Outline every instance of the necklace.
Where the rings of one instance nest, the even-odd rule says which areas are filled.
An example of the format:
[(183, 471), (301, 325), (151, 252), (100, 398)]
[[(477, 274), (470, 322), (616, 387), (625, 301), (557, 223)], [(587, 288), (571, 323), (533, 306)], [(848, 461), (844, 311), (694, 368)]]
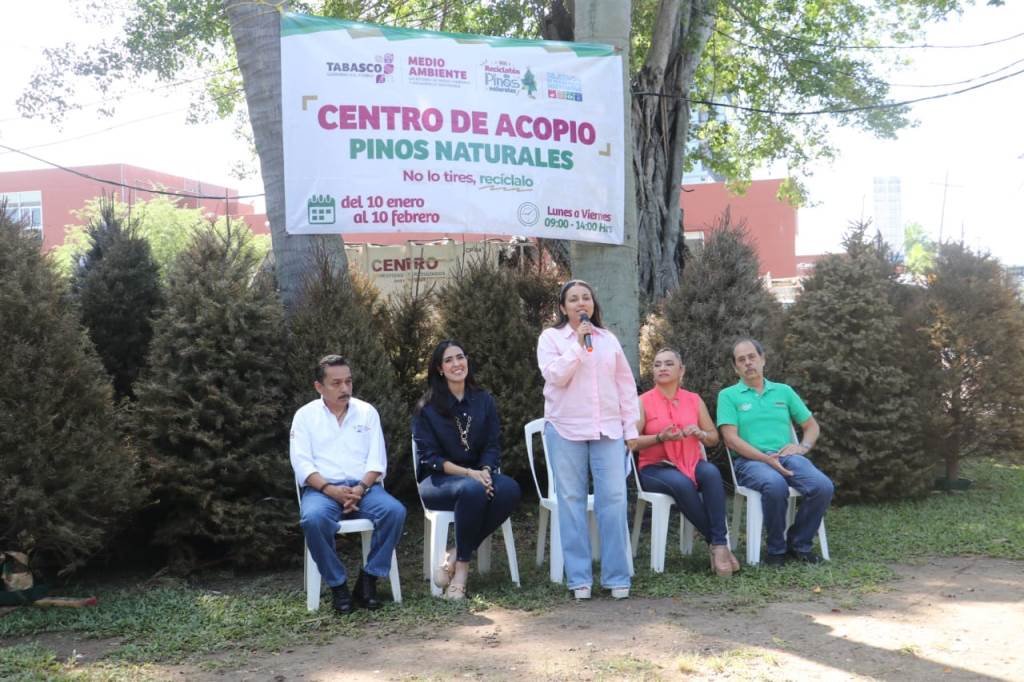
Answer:
[(461, 442), (467, 453), (470, 449), (468, 438), (472, 419), (471, 415), (464, 415), (466, 420), (464, 426), (461, 420), (461, 415), (455, 414), (455, 421)]

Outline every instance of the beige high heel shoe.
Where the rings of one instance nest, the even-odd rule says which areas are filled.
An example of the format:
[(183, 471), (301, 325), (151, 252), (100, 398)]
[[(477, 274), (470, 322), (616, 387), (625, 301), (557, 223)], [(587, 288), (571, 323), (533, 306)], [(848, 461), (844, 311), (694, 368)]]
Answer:
[(449, 586), (455, 571), (455, 548), (450, 548), (446, 554), (445, 561), (434, 570), (434, 584), (443, 589)]

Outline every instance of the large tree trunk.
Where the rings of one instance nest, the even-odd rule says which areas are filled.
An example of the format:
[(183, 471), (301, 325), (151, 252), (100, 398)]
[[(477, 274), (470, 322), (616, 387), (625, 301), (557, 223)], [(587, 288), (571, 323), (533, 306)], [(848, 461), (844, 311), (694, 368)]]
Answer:
[[(223, 0), (243, 80), (247, 105), (263, 179), (268, 219), (270, 223), (276, 274), (285, 309), (291, 311), (301, 293), (303, 277), (310, 264), (310, 253), (321, 238), (311, 235), (290, 235), (286, 232), (283, 161), (280, 44), (280, 14), (277, 4), (247, 0)], [(339, 270), (344, 271), (348, 268), (341, 236), (322, 239)]]
[(650, 47), (644, 65), (634, 78), (633, 91), (639, 93), (660, 93), (634, 95), (632, 107), (633, 157), (637, 186), (639, 265), (639, 290), (649, 299), (658, 300), (679, 285), (682, 263), (680, 191), (684, 151), (688, 136), (691, 111), (688, 100), (696, 70), (712, 31), (717, 0), (661, 0)]
[(576, 40), (609, 44), (621, 49), (623, 57), (623, 96), (625, 100), (625, 170), (624, 243), (620, 246), (588, 243), (575, 241), (571, 243), (570, 253), (573, 276), (588, 281), (594, 286), (602, 306), (603, 321), (617, 336), (636, 375), (638, 367), (639, 315), (639, 298), (637, 264), (637, 241), (635, 193), (629, 133), (630, 128), (629, 85), (629, 62), (631, 2), (624, 0), (617, 2), (605, 2), (601, 0), (576, 0), (574, 22)]

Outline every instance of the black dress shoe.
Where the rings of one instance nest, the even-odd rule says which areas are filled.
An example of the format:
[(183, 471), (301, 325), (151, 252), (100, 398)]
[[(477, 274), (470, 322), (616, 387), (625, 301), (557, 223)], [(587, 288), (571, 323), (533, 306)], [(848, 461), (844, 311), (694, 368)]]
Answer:
[(353, 600), (357, 606), (371, 610), (379, 609), (383, 604), (377, 599), (376, 584), (377, 577), (368, 574), (361, 570), (353, 592)]
[(801, 552), (790, 549), (787, 554), (787, 556), (794, 560), (813, 565), (823, 563), (823, 558), (818, 554), (813, 551)]
[(332, 590), (332, 606), (337, 613), (345, 615), (350, 614), (354, 609), (353, 601), (346, 584), (342, 584), (331, 588)]
[(786, 560), (787, 554), (768, 554), (766, 553), (764, 557), (764, 565), (771, 567), (782, 567)]

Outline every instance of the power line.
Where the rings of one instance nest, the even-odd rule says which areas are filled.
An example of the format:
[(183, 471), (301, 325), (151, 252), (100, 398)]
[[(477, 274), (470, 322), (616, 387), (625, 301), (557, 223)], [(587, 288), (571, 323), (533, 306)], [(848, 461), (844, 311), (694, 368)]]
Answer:
[[(805, 57), (799, 57), (781, 54), (775, 51), (775, 48), (746, 42), (738, 37), (714, 27), (714, 33), (730, 40), (736, 44), (755, 51), (760, 54), (770, 54), (783, 60), (810, 64), (824, 68), (830, 74), (840, 75), (857, 79), (858, 75), (855, 71), (836, 69), (832, 61)], [(992, 71), (958, 81), (944, 83), (926, 84), (916, 84), (885, 82), (878, 78), (875, 82), (882, 82), (889, 87), (920, 88), (927, 88), (948, 87), (970, 83), (997, 74), (1023, 62), (1024, 59), (1019, 59)], [(862, 62), (853, 62), (853, 64), (865, 64)]]
[(933, 84), (911, 84), (889, 83), (889, 87), (920, 88), (948, 87), (970, 83), (999, 73), (1019, 64), (1024, 63), (1024, 59), (1018, 59), (993, 71), (963, 80), (945, 83)]
[(236, 200), (263, 197), (264, 193), (241, 195), (208, 195), (186, 192), (176, 192), (133, 185), (91, 175), (73, 168), (67, 167), (34, 155), (22, 150), (0, 143), (0, 148), (22, 155), (60, 170), (83, 178), (111, 186), (167, 196), (191, 199)]
[(633, 92), (632, 96), (650, 96), (681, 100), (685, 100), (692, 104), (699, 104), (712, 107), (719, 107), (757, 113), (790, 117), (829, 114), (844, 114), (900, 107), (922, 102), (946, 98), (968, 92), (1023, 74), (1024, 68), (994, 79), (968, 87), (953, 91), (903, 101), (834, 109), (827, 109), (796, 111), (784, 111), (698, 99), (694, 99), (654, 92)]
[[(891, 44), (881, 45), (859, 44), (825, 43), (804, 40), (783, 31), (764, 27), (757, 24), (733, 2), (725, 2), (745, 21), (741, 23), (759, 34), (771, 34), (780, 39), (794, 43), (799, 43), (809, 47), (852, 50), (895, 50), (918, 49), (973, 49), (1000, 44), (1024, 37), (1024, 31), (1001, 38), (970, 44), (933, 44), (929, 43), (913, 44)], [(716, 19), (720, 16), (715, 14)]]

